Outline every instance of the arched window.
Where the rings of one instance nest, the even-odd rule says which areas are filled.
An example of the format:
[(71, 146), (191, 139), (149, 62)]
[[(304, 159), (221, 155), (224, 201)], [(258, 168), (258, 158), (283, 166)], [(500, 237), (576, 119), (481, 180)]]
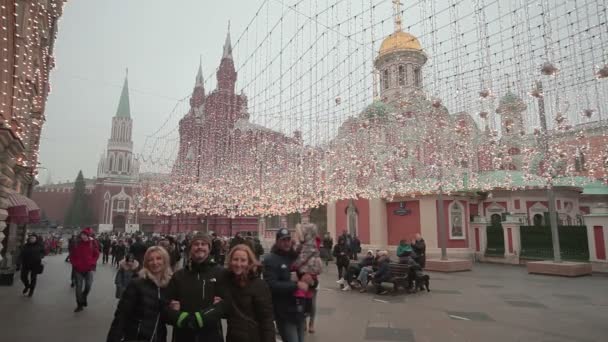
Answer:
[(123, 160), (122, 156), (118, 156), (118, 170), (116, 171), (121, 172), (122, 172), (123, 168)]
[(465, 214), (464, 207), (457, 201), (455, 201), (450, 204), (449, 209), (449, 219), (450, 223), (449, 235), (450, 239), (465, 239)]
[(398, 78), (399, 86), (405, 86), (405, 68), (403, 65), (399, 65), (398, 70)]
[(501, 226), (502, 218), (500, 214), (492, 214), (491, 217), (491, 225), (497, 227)]
[(114, 156), (112, 153), (109, 158), (109, 166), (108, 171), (112, 171), (114, 166)]
[(131, 168), (130, 161), (131, 158), (127, 157), (126, 162), (127, 160), (126, 172), (129, 173), (130, 171), (130, 166)]
[(388, 68), (383, 71), (383, 80), (382, 78), (383, 87), (384, 89), (388, 89), (390, 85), (390, 76)]
[(535, 214), (533, 217), (533, 225), (537, 227), (542, 226), (543, 224), (543, 215), (539, 214)]
[(421, 87), (421, 80), (422, 82), (421, 76), (421, 72), (420, 68), (415, 68), (414, 71), (415, 84), (417, 87)]

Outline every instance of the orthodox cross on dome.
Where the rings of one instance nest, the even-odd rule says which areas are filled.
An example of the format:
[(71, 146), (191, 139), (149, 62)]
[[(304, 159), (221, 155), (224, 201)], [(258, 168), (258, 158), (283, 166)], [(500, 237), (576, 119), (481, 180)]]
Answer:
[(230, 20), (228, 23), (228, 30), (227, 34), (226, 39), (223, 50), (223, 54), (222, 59), (226, 58), (231, 59), (232, 59), (232, 49), (230, 35)]
[(399, 0), (393, 0), (393, 12), (394, 22), (395, 32), (398, 32), (402, 31), (402, 25), (401, 8), (401, 4)]

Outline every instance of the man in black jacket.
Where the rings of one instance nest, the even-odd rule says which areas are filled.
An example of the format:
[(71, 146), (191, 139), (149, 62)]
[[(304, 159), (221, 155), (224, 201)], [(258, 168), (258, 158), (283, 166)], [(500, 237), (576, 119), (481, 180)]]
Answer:
[(425, 241), (418, 232), (415, 236), (415, 240), (412, 242), (412, 246), (414, 251), (416, 254), (417, 258), (416, 262), (420, 265), (421, 269), (425, 267), (426, 255), (425, 256), (426, 250), (426, 246)]
[(217, 342), (224, 341), (222, 332), (221, 319), (229, 306), (226, 302), (226, 297), (224, 293), (226, 276), (223, 268), (215, 264), (210, 257), (211, 240), (207, 235), (197, 234), (190, 239), (189, 252), (190, 264), (174, 274), (168, 286), (167, 297), (170, 301), (170, 307), (168, 311), (168, 323), (173, 325), (173, 342)]
[(264, 258), (263, 263), (264, 267), (263, 276), (268, 284), (272, 294), (272, 299), (276, 324), (280, 335), (283, 341), (292, 342), (303, 341), (304, 337), (305, 321), (304, 308), (297, 305), (294, 293), (297, 289), (308, 291), (309, 284), (301, 281), (292, 280), (291, 273), (291, 268), (297, 257), (297, 253), (293, 249), (290, 232), (286, 229), (282, 228), (276, 233), (276, 241), (269, 255)]
[(34, 233), (28, 237), (27, 243), (22, 248), (18, 260), (18, 265), (21, 269), (21, 279), (25, 287), (23, 291), (24, 296), (26, 293), (30, 298), (32, 296), (36, 285), (37, 275), (42, 271), (42, 259), (44, 256), (44, 249), (38, 240), (38, 238)]

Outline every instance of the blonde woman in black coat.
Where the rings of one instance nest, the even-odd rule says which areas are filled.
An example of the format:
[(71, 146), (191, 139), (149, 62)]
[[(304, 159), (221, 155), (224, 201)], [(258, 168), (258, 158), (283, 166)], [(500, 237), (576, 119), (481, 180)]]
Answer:
[(139, 271), (138, 276), (129, 282), (118, 304), (106, 342), (137, 341), (166, 342), (167, 330), (164, 322), (164, 318), (168, 304), (166, 297), (166, 288), (171, 278), (172, 274), (169, 255), (163, 247), (153, 246), (146, 251), (143, 260), (143, 268)]
[(238, 244), (230, 250), (227, 260), (228, 274), (228, 282), (230, 301), (226, 342), (276, 342), (273, 319), (273, 310), (271, 294), (266, 282), (259, 278), (259, 263), (250, 247), (244, 244)]

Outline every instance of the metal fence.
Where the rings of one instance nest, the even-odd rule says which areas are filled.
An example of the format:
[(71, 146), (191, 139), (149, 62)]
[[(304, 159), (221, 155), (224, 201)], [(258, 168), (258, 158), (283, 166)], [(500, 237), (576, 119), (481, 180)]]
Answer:
[(504, 257), (505, 250), (504, 245), (504, 238), (503, 229), (501, 225), (493, 225), (491, 226), (487, 226), (486, 232), (487, 234), (487, 245), (485, 253), (486, 256)]
[[(521, 236), (521, 258), (538, 260), (553, 259), (553, 250), (551, 232), (550, 226), (521, 226), (520, 230)], [(563, 260), (582, 261), (589, 261), (589, 255), (586, 226), (558, 226), (561, 256)]]

